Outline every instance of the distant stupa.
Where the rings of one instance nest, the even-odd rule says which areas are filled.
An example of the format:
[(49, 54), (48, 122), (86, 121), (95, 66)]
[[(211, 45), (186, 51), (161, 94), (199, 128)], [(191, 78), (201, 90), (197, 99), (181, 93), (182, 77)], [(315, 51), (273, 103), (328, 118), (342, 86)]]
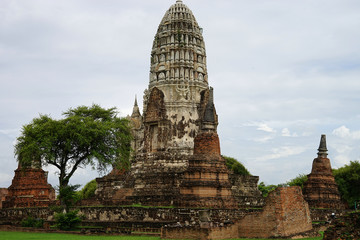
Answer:
[(305, 200), (309, 203), (309, 208), (322, 208), (341, 209), (345, 208), (340, 198), (340, 195), (338, 190), (338, 186), (335, 181), (332, 171), (330, 160), (327, 156), (326, 135), (321, 136), (320, 144), (318, 150), (318, 157), (314, 159), (311, 172), (308, 176), (308, 180), (304, 184), (303, 192)]

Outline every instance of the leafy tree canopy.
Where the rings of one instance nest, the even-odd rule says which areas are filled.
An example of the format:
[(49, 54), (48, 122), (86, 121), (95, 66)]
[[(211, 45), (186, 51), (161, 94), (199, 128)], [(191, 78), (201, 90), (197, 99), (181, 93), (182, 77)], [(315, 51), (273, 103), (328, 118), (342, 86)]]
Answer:
[(59, 120), (52, 119), (50, 116), (42, 115), (33, 119), (31, 123), (23, 126), (21, 134), (17, 139), (15, 147), (15, 154), (20, 164), (25, 167), (32, 165), (36, 162), (41, 163), (41, 165), (53, 165), (58, 169), (59, 181), (59, 189), (68, 186), (70, 179), (77, 169), (89, 165), (101, 172), (106, 170), (108, 166), (115, 165), (128, 165), (130, 153), (131, 134), (129, 125), (126, 119), (117, 117), (117, 113), (116, 108), (105, 109), (95, 104), (90, 107), (82, 106), (67, 111), (63, 113), (64, 118)]
[(349, 206), (354, 207), (355, 200), (358, 204), (360, 201), (360, 162), (358, 161), (351, 161), (349, 165), (346, 165), (338, 169), (333, 170), (334, 175), (336, 183), (338, 184), (339, 190), (342, 197), (342, 198), (348, 202)]
[(223, 155), (222, 157), (225, 159), (226, 163), (227, 166), (229, 170), (232, 170), (235, 174), (242, 175), (251, 175), (249, 171), (246, 169), (244, 165), (239, 162), (234, 158), (225, 156)]
[(308, 179), (306, 174), (299, 174), (297, 177), (287, 182), (286, 184), (290, 186), (301, 186), (299, 187), (303, 188), (304, 184), (307, 180)]
[(263, 183), (262, 181), (258, 186), (258, 188), (261, 192), (263, 197), (267, 197), (269, 193), (273, 191), (279, 186), (282, 186), (280, 185), (265, 185), (264, 181)]
[(97, 187), (97, 183), (95, 179), (94, 179), (89, 182), (79, 191), (78, 192), (80, 199), (87, 199), (91, 198), (95, 196), (95, 192)]

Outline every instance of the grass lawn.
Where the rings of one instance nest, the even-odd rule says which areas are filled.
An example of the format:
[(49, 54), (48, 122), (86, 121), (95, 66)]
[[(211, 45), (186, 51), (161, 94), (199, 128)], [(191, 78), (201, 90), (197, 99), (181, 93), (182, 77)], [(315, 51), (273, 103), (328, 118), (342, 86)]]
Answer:
[[(0, 239), (3, 240), (20, 240), (18, 239), (25, 240), (160, 240), (160, 237), (137, 236), (99, 236), (77, 235), (68, 234), (54, 233), (40, 233), (18, 232), (12, 232), (0, 231)], [(321, 240), (323, 237), (317, 237), (315, 238), (307, 238), (302, 240)], [(267, 240), (265, 239), (255, 239), (258, 240)], [(246, 240), (244, 239), (236, 239), (239, 240)]]

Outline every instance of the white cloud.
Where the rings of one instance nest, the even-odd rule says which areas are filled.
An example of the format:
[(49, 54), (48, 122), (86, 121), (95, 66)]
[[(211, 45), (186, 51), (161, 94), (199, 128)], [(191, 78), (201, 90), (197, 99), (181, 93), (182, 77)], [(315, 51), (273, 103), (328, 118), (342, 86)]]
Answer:
[(262, 156), (256, 158), (256, 161), (261, 161), (259, 162), (266, 161), (276, 159), (289, 157), (290, 156), (297, 155), (303, 153), (306, 149), (305, 147), (299, 146), (282, 146), (284, 147), (277, 148), (273, 148), (271, 151), (272, 153)]
[(252, 123), (247, 123), (243, 124), (243, 126), (254, 127), (256, 127), (257, 130), (266, 132), (271, 133), (276, 133), (276, 130), (270, 127), (267, 123), (261, 122), (250, 122)]
[(289, 129), (287, 128), (283, 128), (281, 132), (281, 136), (286, 137), (296, 137), (298, 136), (296, 132), (295, 134), (295, 132), (291, 134)]
[[(266, 177), (266, 182), (277, 183), (290, 156), (303, 166), (312, 166), (303, 159), (313, 159), (321, 133), (333, 133), (329, 141), (337, 144), (337, 154), (344, 159), (357, 159), (360, 151), (360, 132), (351, 128), (360, 122), (358, 107), (360, 87), (359, 75), (360, 43), (360, 0), (351, 0), (346, 2), (334, 0), (272, 1), (202, 0), (184, 1), (194, 13), (199, 25), (204, 28), (209, 79), (209, 84), (215, 88), (215, 102), (219, 116), (219, 130), (223, 148), (241, 160), (268, 159), (270, 168), (261, 170), (255, 164), (253, 170)], [(0, 129), (18, 129), (40, 113), (58, 116), (67, 108), (98, 103), (105, 107), (117, 106), (122, 113), (131, 113), (134, 95), (138, 95), (139, 105), (148, 82), (151, 47), (158, 24), (172, 2), (161, 0), (106, 1), (70, 0), (56, 1), (28, 0), (24, 1), (2, 0), (0, 4), (0, 56)], [(6, 134), (0, 144), (1, 153), (7, 156), (0, 161), (2, 165), (11, 166), (4, 163), (14, 161), (12, 143), (15, 132), (1, 132)], [(13, 172), (15, 166), (0, 169), (0, 175)], [(290, 166), (288, 175), (298, 176), (298, 169)], [(311, 147), (314, 151), (303, 152), (295, 146)], [(294, 147), (283, 148), (290, 144)]]
[(263, 136), (265, 137), (255, 138), (254, 137), (253, 141), (261, 143), (265, 143), (272, 139), (274, 139), (274, 136)]
[(272, 128), (268, 126), (268, 125), (264, 123), (260, 123), (258, 126), (257, 130), (263, 131), (271, 133), (275, 133), (276, 131)]
[(350, 129), (343, 125), (344, 126), (342, 126), (338, 128), (333, 130), (332, 134), (341, 138), (347, 138), (351, 139), (356, 140), (360, 139), (360, 131), (350, 131)]

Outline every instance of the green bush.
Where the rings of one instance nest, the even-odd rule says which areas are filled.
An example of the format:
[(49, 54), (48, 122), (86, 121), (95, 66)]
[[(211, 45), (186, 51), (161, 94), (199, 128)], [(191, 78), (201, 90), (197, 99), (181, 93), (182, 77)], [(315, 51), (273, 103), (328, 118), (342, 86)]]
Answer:
[(266, 185), (264, 184), (266, 183), (262, 182), (258, 185), (258, 188), (261, 192), (263, 197), (267, 197), (269, 193), (275, 190), (278, 186), (279, 185)]
[(61, 230), (71, 230), (76, 228), (81, 222), (83, 218), (84, 217), (78, 214), (79, 211), (78, 210), (74, 210), (66, 213), (56, 213), (55, 216), (55, 223), (56, 221), (55, 227)]
[(359, 203), (360, 199), (360, 188), (357, 186), (360, 186), (360, 162), (358, 161), (352, 161), (348, 164), (338, 169), (333, 170), (334, 175), (336, 183), (338, 184), (339, 191), (343, 199), (346, 200), (350, 207), (353, 208), (355, 207), (355, 202)]
[(227, 166), (229, 170), (232, 170), (235, 174), (240, 175), (251, 175), (249, 171), (245, 168), (245, 166), (239, 162), (234, 158), (225, 156), (223, 155), (222, 157), (225, 159), (226, 163)]
[(299, 187), (303, 188), (304, 184), (307, 180), (308, 178), (306, 174), (299, 174), (297, 177), (287, 182), (286, 184), (290, 186), (301, 186)]
[(81, 190), (77, 192), (79, 195), (81, 200), (82, 199), (87, 199), (91, 198), (95, 196), (95, 192), (97, 187), (97, 183), (95, 179), (86, 184)]
[(36, 219), (32, 217), (27, 217), (27, 218), (22, 220), (21, 222), (21, 226), (24, 227), (28, 227), (41, 228), (43, 227), (44, 221), (43, 219)]

